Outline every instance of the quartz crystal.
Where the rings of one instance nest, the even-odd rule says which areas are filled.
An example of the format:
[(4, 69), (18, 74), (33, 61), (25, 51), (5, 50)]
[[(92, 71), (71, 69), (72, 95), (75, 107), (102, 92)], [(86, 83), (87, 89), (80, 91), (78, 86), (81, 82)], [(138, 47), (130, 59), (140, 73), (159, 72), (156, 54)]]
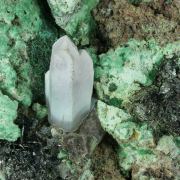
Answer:
[(66, 35), (57, 40), (54, 44), (52, 48), (50, 67), (49, 71), (45, 74), (45, 81), (46, 89), (45, 87), (46, 99), (49, 111), (49, 119), (50, 123), (55, 125), (62, 129), (66, 132), (70, 132), (76, 130), (79, 126), (84, 118), (86, 117), (90, 110), (91, 105), (91, 101), (93, 86), (93, 80), (94, 76), (93, 63), (91, 58), (88, 53), (84, 50), (78, 51), (77, 47), (74, 44)]

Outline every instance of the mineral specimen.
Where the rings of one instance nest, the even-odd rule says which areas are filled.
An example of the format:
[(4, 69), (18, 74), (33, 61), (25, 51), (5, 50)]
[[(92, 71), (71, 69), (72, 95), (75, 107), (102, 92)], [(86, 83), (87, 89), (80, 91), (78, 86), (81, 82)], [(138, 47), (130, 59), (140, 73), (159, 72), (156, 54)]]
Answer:
[(105, 130), (115, 138), (119, 144), (123, 144), (124, 143), (129, 144), (133, 144), (133, 146), (150, 147), (154, 147), (155, 144), (154, 139), (152, 132), (152, 130), (145, 124), (138, 124), (129, 113), (125, 112), (125, 110), (120, 109), (116, 107), (110, 106), (106, 104), (101, 101), (98, 101), (97, 109), (99, 118), (102, 126)]
[[(43, 84), (44, 73), (47, 71), (49, 58), (50, 50), (51, 45), (57, 35), (56, 31), (52, 26), (50, 27), (48, 22), (43, 19), (43, 14), (39, 5), (37, 0), (2, 0), (0, 8), (0, 40), (1, 44), (0, 49), (0, 85), (1, 97), (8, 102), (4, 104), (0, 104), (0, 109), (4, 110), (0, 112), (0, 116), (3, 117), (3, 123), (6, 119), (9, 126), (4, 126), (4, 124), (0, 122), (1, 133), (0, 138), (8, 139), (12, 140), (16, 140), (18, 135), (19, 135), (19, 131), (15, 125), (13, 127), (10, 125), (16, 117), (16, 113), (18, 104), (26, 108), (31, 104), (33, 98), (42, 97), (44, 89)], [(10, 104), (15, 104), (12, 108), (8, 109)], [(13, 132), (14, 127), (14, 133), (10, 134), (6, 133), (11, 130)], [(8, 113), (15, 114), (9, 117), (8, 118)], [(32, 94), (32, 90), (36, 92), (36, 94)]]
[(133, 178), (140, 179), (144, 177), (149, 178), (176, 178), (179, 176), (177, 167), (178, 161), (177, 157), (180, 155), (179, 145), (179, 138), (171, 136), (163, 136), (158, 142), (157, 147), (156, 145), (152, 129), (148, 128), (147, 124), (140, 123), (124, 110), (111, 106), (99, 101), (97, 106), (98, 114), (102, 127), (110, 134), (116, 139), (119, 144), (118, 154), (119, 160), (119, 164), (121, 168), (124, 173), (131, 171), (131, 175)]
[(57, 41), (53, 45), (51, 58), (50, 69), (47, 73), (45, 77), (46, 83), (46, 95), (47, 103), (49, 107), (49, 121), (53, 124), (55, 124), (63, 129), (68, 132), (73, 131), (77, 129), (84, 118), (86, 117), (90, 110), (91, 105), (91, 101), (93, 86), (94, 73), (92, 59), (85, 50), (80, 50), (79, 53), (77, 47), (73, 43), (67, 36), (63, 36)]
[(136, 92), (140, 90), (142, 86), (147, 86), (153, 83), (154, 75), (156, 69), (162, 60), (163, 58), (163, 53), (161, 48), (156, 44), (152, 41), (148, 42), (131, 40), (133, 41), (128, 42), (125, 46), (119, 47), (114, 50), (110, 50), (106, 53), (99, 56), (99, 61), (97, 61), (95, 71), (95, 87), (97, 91), (98, 97), (102, 100), (112, 105), (119, 106), (123, 105), (128, 102), (130, 97)]
[(115, 49), (115, 51), (111, 50), (105, 54), (101, 55), (99, 61), (94, 62), (97, 64), (95, 71), (95, 86), (98, 95), (102, 101), (98, 101), (98, 105), (97, 108), (100, 121), (103, 128), (116, 139), (119, 145), (118, 155), (120, 167), (126, 174), (131, 173), (131, 176), (136, 179), (147, 178), (176, 178), (179, 176), (177, 166), (179, 160), (177, 158), (179, 154), (179, 117), (178, 108), (180, 103), (179, 99), (179, 62), (180, 44), (178, 41), (170, 44), (162, 48), (152, 41), (146, 42), (146, 43), (134, 41), (131, 41), (124, 46)]
[(95, 24), (91, 16), (91, 10), (96, 6), (99, 1), (100, 0), (87, 0), (89, 1), (83, 0), (64, 0), (58, 1), (52, 0), (48, 0), (49, 5), (51, 9), (53, 15), (55, 19), (57, 24), (63, 29), (65, 30), (67, 34), (71, 36), (76, 43), (79, 43), (83, 45), (89, 44), (89, 38), (92, 34), (91, 32), (95, 25)]
[(9, 141), (13, 141), (17, 140), (17, 139), (20, 135), (20, 131), (17, 125), (13, 124), (13, 120), (17, 117), (17, 114), (18, 102), (14, 100), (15, 101), (11, 100), (8, 96), (2, 94), (0, 90), (0, 139), (4, 139)]
[[(145, 152), (139, 150), (139, 155), (136, 156), (136, 162), (133, 164), (132, 169), (132, 177), (135, 179), (179, 179), (180, 175), (179, 170), (179, 154), (180, 156), (179, 138), (177, 137), (168, 136), (165, 136), (161, 137), (157, 144), (157, 147), (152, 150), (151, 151), (151, 152)], [(128, 150), (124, 148), (123, 154), (124, 152), (127, 156), (126, 157), (130, 156), (129, 155)], [(121, 157), (123, 156), (121, 151), (119, 151), (120, 159), (120, 163), (121, 161)], [(147, 153), (148, 153), (149, 158), (148, 159), (144, 158), (146, 156), (147, 158)], [(130, 151), (135, 152), (134, 148)], [(150, 154), (150, 153), (151, 153), (151, 157)]]

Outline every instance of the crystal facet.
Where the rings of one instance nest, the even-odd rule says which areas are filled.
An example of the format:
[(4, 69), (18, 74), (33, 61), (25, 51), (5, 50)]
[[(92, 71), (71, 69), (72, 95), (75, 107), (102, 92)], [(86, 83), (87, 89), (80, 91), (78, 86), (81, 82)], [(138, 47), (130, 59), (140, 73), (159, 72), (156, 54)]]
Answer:
[(46, 73), (45, 77), (45, 81), (46, 87), (45, 86), (46, 99), (49, 110), (49, 121), (54, 124), (61, 128), (67, 132), (76, 130), (79, 126), (84, 118), (86, 117), (90, 110), (92, 93), (93, 87), (93, 80), (94, 76), (93, 63), (91, 58), (88, 53), (84, 50), (78, 51), (77, 47), (74, 44), (67, 36), (63, 36), (53, 44), (50, 66), (50, 70)]

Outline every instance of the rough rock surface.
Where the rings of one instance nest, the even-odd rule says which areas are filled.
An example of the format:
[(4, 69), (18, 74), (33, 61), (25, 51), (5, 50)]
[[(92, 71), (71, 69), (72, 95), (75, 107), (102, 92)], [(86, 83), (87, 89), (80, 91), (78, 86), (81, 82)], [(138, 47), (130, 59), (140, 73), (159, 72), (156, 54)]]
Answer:
[(78, 179), (78, 178), (82, 179), (88, 176), (89, 177), (94, 176), (93, 173), (90, 168), (92, 163), (92, 155), (97, 145), (99, 144), (103, 137), (105, 132), (104, 131), (101, 126), (98, 118), (97, 113), (95, 107), (93, 110), (85, 120), (78, 130), (76, 132), (72, 133), (62, 134), (61, 130), (56, 129), (58, 128), (53, 128), (52, 131), (52, 135), (58, 140), (62, 147), (61, 151), (59, 152), (58, 157), (62, 161), (59, 166), (60, 174), (63, 179)]
[(57, 25), (58, 25), (63, 29), (65, 30), (68, 35), (70, 35), (77, 44), (80, 43), (81, 45), (85, 45), (89, 44), (89, 38), (93, 35), (92, 31), (95, 25), (91, 15), (91, 10), (96, 6), (99, 1), (100, 0), (87, 0), (89, 1), (83, 0), (64, 0), (58, 1), (52, 0), (48, 0), (49, 5), (51, 9), (53, 15), (56, 21)]
[(26, 180), (35, 180), (37, 179), (42, 180), (47, 179), (52, 180), (57, 179), (61, 180), (58, 169), (58, 166), (60, 162), (57, 158), (58, 148), (50, 134), (50, 128), (44, 125), (44, 128), (31, 127), (31, 123), (36, 121), (33, 119), (26, 119), (24, 116), (24, 119), (21, 117), (26, 123), (24, 125), (24, 133), (21, 141), (16, 141), (16, 143), (9, 142), (5, 141), (0, 141), (0, 180), (19, 180), (21, 179)]
[(128, 113), (124, 110), (113, 106), (110, 106), (106, 104), (101, 101), (98, 101), (97, 110), (98, 108), (98, 116), (100, 120), (102, 127), (109, 133), (114, 137), (119, 144), (128, 143), (126, 144), (131, 144), (131, 143), (135, 146), (139, 146), (152, 147), (156, 144), (155, 143), (152, 131), (145, 123), (136, 123), (135, 119)]
[[(38, 0), (16, 0), (18, 1), (10, 0), (2, 0), (0, 8), (0, 39), (1, 43), (0, 50), (0, 89), (1, 93), (0, 95), (2, 99), (8, 99), (4, 96), (8, 96), (18, 104), (22, 105), (25, 107), (31, 106), (32, 98), (37, 98), (42, 97), (44, 77), (44, 73), (47, 69), (49, 60), (51, 45), (57, 35), (55, 29), (46, 21), (42, 17), (44, 14), (38, 3)], [(0, 123), (0, 128), (8, 134), (8, 138), (17, 139), (18, 135), (16, 133), (16, 138), (13, 134), (13, 129), (4, 125)], [(9, 117), (5, 117), (7, 114), (0, 112), (0, 116), (3, 117), (3, 121)], [(9, 111), (7, 101), (7, 106), (3, 105), (4, 111)], [(16, 111), (18, 106), (13, 106), (11, 111)], [(12, 123), (15, 117), (10, 119)], [(6, 138), (4, 135), (3, 137), (5, 140)], [(0, 107), (2, 107), (1, 103)]]
[(94, 17), (97, 22), (98, 26), (99, 32), (103, 41), (105, 41), (108, 47), (115, 47), (122, 44), (127, 42), (131, 38), (142, 40), (150, 40), (148, 39), (153, 38), (161, 44), (165, 44), (177, 40), (179, 37), (180, 31), (180, 27), (179, 23), (180, 19), (180, 1), (178, 0), (169, 1), (165, 0), (149, 0), (145, 1), (137, 0), (113, 0), (115, 1), (107, 0), (101, 0), (99, 4), (94, 12)]
[(42, 119), (46, 117), (48, 114), (48, 109), (44, 106), (38, 103), (34, 103), (32, 107), (32, 110), (36, 113), (35, 117), (38, 119)]
[[(50, 17), (47, 1), (33, 0), (2, 0), (0, 10), (0, 139), (5, 139), (14, 142), (21, 133), (21, 138), (14, 143), (0, 140), (0, 179), (41, 179), (55, 180), (64, 177), (77, 180), (96, 179), (111, 179), (116, 180), (125, 179), (168, 179), (179, 179), (180, 175), (178, 170), (180, 162), (179, 114), (179, 56), (180, 44), (173, 42), (179, 38), (179, 0), (102, 0), (94, 13), (98, 26), (96, 34), (98, 39), (94, 39), (95, 43), (87, 47), (93, 58), (96, 71), (95, 88), (98, 96), (102, 101), (98, 107), (98, 115), (105, 130), (111, 135), (110, 140), (105, 136), (104, 140), (105, 144), (101, 145), (92, 153), (104, 134), (98, 121), (90, 121), (98, 118), (93, 112), (87, 125), (78, 132), (70, 134), (61, 134), (50, 127), (45, 117), (47, 113), (46, 108), (42, 105), (44, 74), (49, 66), (49, 57), (51, 48), (56, 36), (53, 24), (49, 24), (48, 20), (55, 22)], [(90, 14), (90, 6), (82, 6), (82, 2), (86, 4), (96, 0), (60, 0), (61, 7), (70, 19), (76, 23), (70, 23), (66, 32), (72, 35), (77, 44), (87, 45), (91, 39), (91, 28), (95, 27)], [(31, 104), (32, 99), (39, 103), (33, 105), (34, 112), (23, 109)], [(12, 123), (17, 115), (18, 103), (19, 105), (17, 122), (22, 130), (20, 134), (18, 127)], [(52, 13), (60, 11), (51, 7)], [(94, 53), (103, 53), (98, 58)], [(46, 8), (40, 8), (45, 2)], [(130, 37), (136, 39), (129, 42)], [(105, 53), (111, 47), (115, 48)], [(152, 38), (156, 39), (154, 41), (148, 40)], [(95, 51), (92, 47), (98, 47)], [(69, 2), (68, 6), (64, 2)], [(112, 137), (118, 141), (113, 141)], [(52, 2), (58, 1), (48, 0)]]
[(179, 137), (168, 136), (164, 136), (160, 139), (156, 146), (155, 140), (153, 136), (153, 132), (151, 128), (148, 128), (147, 124), (143, 123), (138, 123), (137, 120), (132, 117), (128, 113), (121, 109), (111, 106), (99, 101), (97, 106), (98, 110), (98, 116), (100, 120), (102, 127), (110, 134), (116, 139), (119, 144), (119, 150), (117, 151), (119, 158), (119, 164), (125, 176), (129, 176), (129, 172), (132, 175), (130, 175), (133, 179), (150, 178), (173, 178), (177, 179), (179, 176), (178, 165), (179, 161), (178, 156), (180, 155), (179, 142)]
[(95, 59), (94, 61), (97, 65), (95, 71), (95, 86), (98, 97), (103, 101), (98, 101), (97, 111), (102, 127), (119, 143), (119, 150), (117, 151), (119, 158), (119, 164), (124, 175), (135, 179), (148, 178), (153, 178), (178, 179), (179, 148), (179, 111), (179, 87), (180, 83), (179, 78), (179, 61), (180, 45), (178, 41), (161, 47), (153, 41), (146, 42), (140, 41), (131, 41), (123, 46), (107, 52), (99, 56), (99, 60)]
[(17, 117), (17, 110), (18, 104), (17, 102), (10, 99), (9, 97), (2, 94), (0, 90), (0, 93), (0, 127), (0, 139), (5, 139), (9, 141), (15, 141), (20, 135), (20, 131), (17, 125), (13, 124), (13, 120)]
[(95, 87), (98, 97), (102, 100), (107, 103), (119, 107), (124, 105), (129, 102), (131, 96), (137, 92), (143, 87), (146, 87), (152, 84), (160, 64), (164, 60), (163, 56), (167, 54), (168, 55), (178, 52), (180, 49), (180, 41), (173, 44), (170, 44), (163, 48), (159, 46), (153, 41), (141, 41), (131, 40), (123, 46), (119, 47), (114, 50), (110, 49), (107, 53), (102, 54), (99, 56), (99, 60), (95, 62)]
[[(134, 165), (133, 163), (132, 171), (132, 175), (133, 179), (140, 179), (144, 178), (151, 179), (179, 179), (180, 175), (178, 166), (180, 162), (179, 154), (180, 156), (179, 137), (175, 138), (172, 136), (163, 136), (159, 141), (156, 147), (153, 151), (153, 153), (150, 158), (152, 159), (147, 159), (143, 157), (145, 152), (141, 151), (141, 153), (139, 150), (140, 156)], [(134, 156), (134, 149), (132, 149), (132, 156)], [(129, 157), (128, 151), (123, 151), (126, 152)], [(120, 155), (123, 152), (119, 151)], [(121, 158), (120, 161), (121, 163)]]
[[(180, 115), (179, 111), (180, 103), (180, 54), (176, 54), (170, 57), (166, 57), (159, 69), (158, 73), (152, 86), (146, 88), (142, 88), (142, 90), (136, 94), (131, 99), (131, 105), (127, 106), (130, 112), (137, 118), (142, 122), (147, 122), (155, 131), (158, 136), (163, 134), (180, 135)], [(178, 52), (180, 53), (180, 48)]]
[[(48, 124), (46, 118), (40, 120), (32, 118), (26, 119), (25, 120), (25, 116), (20, 118), (22, 120), (26, 123), (22, 124), (24, 131), (20, 140), (12, 143), (5, 141), (0, 141), (0, 178), (17, 180), (20, 179), (38, 179), (42, 180), (46, 179), (50, 180), (59, 179), (75, 180), (79, 179), (84, 180), (87, 178), (93, 177), (93, 169), (90, 168), (92, 163), (91, 162), (92, 155), (96, 147), (102, 139), (105, 133), (101, 126), (96, 113), (95, 108), (77, 131), (73, 133), (63, 133), (62, 130), (53, 127)], [(34, 104), (34, 109), (41, 111), (38, 104)], [(31, 116), (34, 117), (33, 113)]]
[(94, 179), (97, 180), (110, 180), (108, 179), (115, 180), (125, 180), (125, 179), (122, 175), (119, 169), (117, 154), (114, 150), (117, 146), (116, 142), (110, 136), (106, 135), (105, 135), (102, 141), (97, 147), (95, 150), (94, 155), (93, 153), (92, 164), (91, 169), (94, 175)]

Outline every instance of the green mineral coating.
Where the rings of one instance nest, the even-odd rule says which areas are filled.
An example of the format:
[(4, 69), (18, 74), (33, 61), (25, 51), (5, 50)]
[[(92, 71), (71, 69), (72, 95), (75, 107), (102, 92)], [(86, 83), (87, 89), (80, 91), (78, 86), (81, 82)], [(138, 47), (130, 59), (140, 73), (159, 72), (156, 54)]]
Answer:
[(93, 173), (88, 169), (86, 170), (85, 170), (81, 176), (80, 176), (78, 180), (91, 180), (92, 179), (93, 180), (94, 178)]
[(138, 146), (147, 147), (154, 146), (154, 140), (152, 130), (148, 128), (146, 124), (137, 124), (131, 116), (131, 115), (124, 110), (113, 106), (110, 106), (101, 101), (98, 101), (97, 106), (97, 110), (99, 119), (103, 128), (111, 135), (116, 139), (119, 144), (126, 143), (130, 143), (134, 145), (134, 146)]
[[(163, 157), (165, 157), (164, 161), (172, 165), (174, 159), (176, 159), (180, 154), (180, 148), (178, 147), (179, 143), (179, 137), (168, 136), (164, 136), (160, 138), (157, 144), (155, 144), (152, 130), (144, 123), (141, 123), (136, 120), (128, 113), (124, 110), (113, 106), (108, 105), (105, 103), (99, 100), (97, 104), (97, 113), (102, 126), (110, 135), (112, 135), (114, 139), (118, 142), (119, 146), (117, 152), (119, 160), (119, 164), (124, 173), (126, 173), (134, 167), (138, 167), (145, 168), (152, 167), (160, 162)], [(160, 166), (162, 165), (157, 165)]]
[(151, 0), (127, 0), (132, 4), (137, 5), (143, 2), (145, 3), (153, 1)]
[(65, 30), (67, 34), (71, 36), (75, 42), (75, 43), (83, 45), (89, 44), (89, 38), (92, 33), (91, 33), (95, 26), (95, 23), (91, 15), (91, 10), (96, 6), (99, 1), (100, 0), (66, 0), (58, 1), (58, 2), (54, 0), (48, 0), (49, 5), (54, 16), (57, 24), (63, 29)]
[(153, 152), (152, 150), (143, 148), (135, 147), (130, 144), (123, 144), (119, 147), (118, 154), (118, 155), (121, 167), (123, 168), (123, 170), (127, 171), (131, 169), (133, 164), (135, 163), (137, 164), (141, 164), (145, 163), (146, 165), (157, 161), (157, 157), (156, 156)]
[(109, 86), (109, 91), (112, 92), (116, 90), (117, 89), (117, 85), (113, 83), (112, 82)]
[(14, 94), (17, 94), (15, 87), (17, 76), (15, 71), (12, 67), (10, 62), (8, 58), (2, 58), (0, 61), (0, 87), (4, 92), (5, 90), (7, 94), (12, 95), (16, 98), (16, 95)]
[[(122, 104), (128, 102), (133, 94), (140, 90), (142, 86), (148, 86), (152, 84), (159, 66), (165, 57), (172, 57), (180, 51), (180, 41), (168, 44), (164, 47), (159, 47), (154, 41), (144, 42), (140, 42), (132, 40), (126, 45), (122, 47), (118, 47), (115, 51), (111, 50), (105, 54), (99, 55), (99, 60), (96, 61), (95, 76), (95, 86), (98, 96), (102, 101), (99, 100), (97, 104), (97, 111), (99, 119), (104, 130), (108, 132), (119, 144), (118, 154), (120, 167), (126, 172), (130, 170), (135, 166), (140, 167), (153, 167), (153, 165), (158, 163), (163, 157), (163, 155), (167, 157), (164, 161), (171, 164), (175, 158), (179, 156), (180, 150), (178, 146), (180, 141), (177, 136), (175, 139), (173, 136), (163, 136), (159, 141), (156, 147), (152, 129), (148, 127), (148, 123), (140, 122), (136, 118), (131, 116), (126, 110), (126, 106), (122, 106)], [(117, 103), (119, 99), (119, 104)]]
[(14, 100), (14, 101), (9, 98), (9, 97), (5, 95), (0, 91), (0, 139), (4, 139), (9, 141), (13, 141), (17, 140), (17, 139), (20, 135), (20, 131), (17, 125), (13, 124), (13, 120), (17, 117), (17, 114), (18, 102)]
[(180, 154), (180, 150), (176, 144), (175, 145), (174, 140), (175, 138), (171, 136), (163, 136), (159, 141), (156, 148), (138, 147), (131, 144), (132, 143), (126, 144), (121, 144), (119, 147), (118, 151), (119, 163), (123, 170), (127, 171), (131, 169), (134, 164), (134, 166), (143, 167), (141, 168), (149, 167), (155, 163), (158, 169), (158, 164), (161, 160), (163, 157), (164, 154), (164, 161), (167, 161), (167, 163), (172, 163)]
[[(137, 91), (140, 90), (141, 86), (146, 86), (151, 84), (153, 80), (153, 77), (151, 77), (151, 73), (155, 67), (162, 61), (163, 54), (159, 47), (155, 43), (151, 41), (146, 43), (145, 41), (139, 42), (134, 40), (129, 42), (126, 46), (122, 47), (118, 47), (115, 51), (111, 50), (104, 54), (100, 55), (95, 72), (95, 77), (97, 80), (95, 83), (95, 88), (97, 89), (97, 93), (100, 99), (104, 100), (105, 95), (109, 96), (109, 99), (116, 98), (123, 102), (127, 102), (129, 97)], [(110, 90), (113, 83), (116, 87), (115, 91)]]
[(174, 140), (174, 141), (179, 149), (180, 149), (180, 137), (176, 137)]
[[(40, 42), (43, 41), (43, 42), (47, 41), (48, 46), (51, 47), (52, 42), (48, 43), (49, 39), (55, 39), (55, 32), (49, 28), (45, 21), (40, 18), (42, 14), (36, 0), (20, 0), (14, 1), (10, 0), (6, 1), (4, 0), (1, 2), (0, 13), (0, 27), (1, 41), (2, 43), (0, 49), (0, 65), (1, 69), (0, 74), (0, 88), (15, 99), (23, 104), (23, 105), (28, 106), (31, 104), (32, 97), (31, 86), (32, 80), (37, 76), (36, 71), (33, 71), (30, 60), (37, 62), (36, 65), (38, 66), (44, 62), (44, 57), (40, 56), (39, 57), (32, 51), (34, 57), (30, 56), (29, 58), (29, 42), (34, 41), (38, 38)], [(50, 48), (48, 50), (47, 46), (45, 47), (36, 47), (36, 51), (46, 52), (50, 52)], [(32, 44), (37, 44), (37, 41)], [(39, 71), (41, 70), (39, 67)], [(43, 89), (40, 90), (43, 91)]]
[(49, 70), (49, 66), (51, 51), (52, 45), (57, 37), (56, 38), (56, 33), (53, 33), (52, 30), (48, 30), (48, 29), (41, 32), (41, 30), (35, 38), (28, 42), (28, 52), (30, 64), (33, 70), (33, 72), (31, 80), (31, 87), (33, 95), (33, 100), (39, 100), (45, 97), (44, 88), (45, 90), (44, 81), (44, 74)]
[[(92, 47), (88, 47), (90, 48), (86, 48), (86, 50), (89, 54), (91, 57), (93, 61), (94, 66), (95, 65), (97, 62), (98, 61), (97, 52), (96, 48)], [(95, 68), (96, 67), (94, 67), (94, 68)]]
[(179, 54), (180, 50), (180, 41), (175, 41), (177, 42), (167, 44), (164, 48), (163, 50), (163, 54), (168, 57), (171, 58), (172, 58), (175, 53), (176, 55)]
[(68, 155), (67, 151), (63, 150), (59, 150), (61, 151), (59, 152), (57, 157), (59, 157), (57, 158), (61, 160), (64, 159), (68, 159)]
[(6, 180), (4, 172), (1, 170), (0, 171), (0, 180)]
[[(0, 8), (0, 40), (1, 44), (0, 49), (0, 90), (3, 94), (8, 96), (17, 103), (26, 108), (31, 105), (33, 99), (44, 99), (42, 95), (44, 94), (44, 73), (48, 70), (51, 48), (52, 44), (56, 38), (57, 34), (55, 28), (47, 21), (44, 20), (42, 11), (43, 7), (39, 7), (38, 0), (2, 0)], [(17, 127), (14, 124), (14, 140), (17, 139), (18, 133)], [(8, 139), (13, 140), (12, 133), (10, 139), (9, 136), (6, 132), (4, 135), (4, 139)], [(9, 109), (8, 105), (7, 103), (7, 107), (0, 105), (0, 108)], [(0, 133), (8, 131), (5, 129), (3, 130), (4, 125)], [(9, 119), (9, 117), (4, 117), (7, 114), (3, 114), (4, 120), (5, 119)], [(11, 118), (12, 123), (16, 116), (13, 115), (14, 119)], [(11, 126), (9, 122), (9, 127), (11, 130), (12, 124)], [(15, 107), (14, 110), (18, 110)], [(0, 112), (1, 117), (2, 112)]]
[(34, 105), (33, 103), (32, 109), (36, 112), (36, 116), (38, 119), (42, 119), (47, 116), (48, 112), (47, 108), (42, 105), (38, 104), (40, 103), (35, 103)]
[(166, 5), (167, 4), (171, 4), (173, 0), (165, 0)]
[(167, 155), (169, 154), (172, 158), (175, 158), (179, 156), (180, 154), (180, 147), (178, 147), (178, 144), (176, 142), (176, 138), (177, 138), (179, 137), (174, 138), (173, 136), (163, 136), (159, 141), (157, 146), (156, 149), (162, 152)]
[[(145, 41), (140, 41), (132, 40), (122, 47), (118, 47), (114, 50), (110, 50), (106, 53), (99, 56), (99, 61), (96, 62), (95, 67), (95, 87), (98, 97), (102, 100), (109, 104), (114, 105), (118, 107), (122, 106), (129, 102), (129, 98), (138, 91), (144, 86), (148, 86), (152, 84), (159, 66), (163, 59), (164, 55), (172, 55), (173, 52), (178, 51), (179, 47), (179, 42), (174, 43), (170, 44), (163, 48), (159, 46), (152, 40), (147, 42)], [(113, 102), (112, 99), (116, 99), (116, 103)], [(118, 102), (119, 99), (119, 105)]]

